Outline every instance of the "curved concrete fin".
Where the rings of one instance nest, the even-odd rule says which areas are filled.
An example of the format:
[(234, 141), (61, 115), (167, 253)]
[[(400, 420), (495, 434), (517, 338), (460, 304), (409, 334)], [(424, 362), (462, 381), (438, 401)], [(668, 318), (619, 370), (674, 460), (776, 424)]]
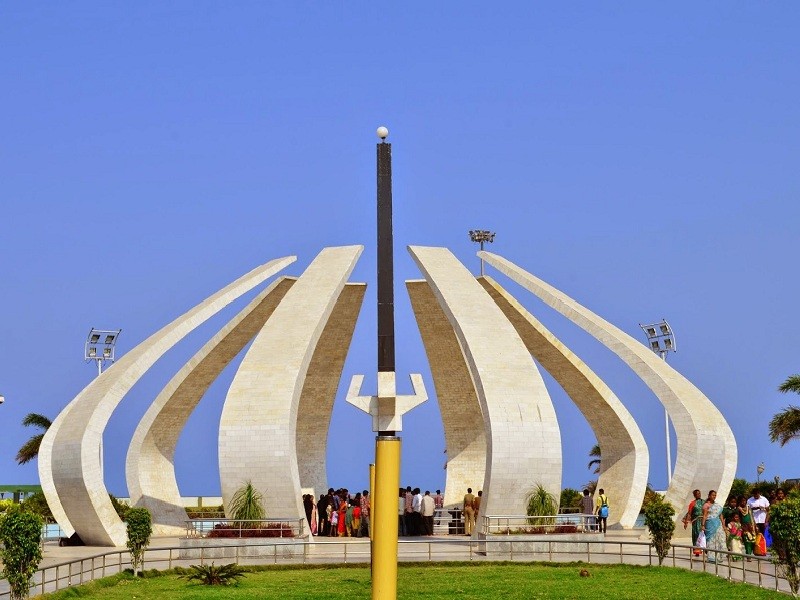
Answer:
[(342, 372), (366, 289), (366, 283), (347, 283), (339, 297), (317, 345), (307, 372), (298, 406), (296, 448), (301, 489), (312, 490), (317, 496), (328, 489), (326, 464), (327, 442), (334, 402), (341, 379)]
[(737, 446), (731, 429), (718, 409), (700, 390), (641, 343), (581, 305), (570, 297), (504, 258), (489, 252), (482, 251), (477, 254), (495, 268), (534, 294), (550, 306), (592, 335), (621, 358), (650, 388), (666, 409), (674, 425), (677, 436), (677, 460), (672, 480), (665, 497), (676, 509), (676, 520), (684, 510), (693, 489), (707, 490), (716, 489), (720, 497), (727, 497), (735, 474), (737, 459)]
[(264, 506), (269, 516), (304, 518), (297, 452), (297, 429), (300, 398), (313, 354), (340, 295), (362, 251), (362, 245), (323, 249), (292, 287), (254, 340), (237, 371), (227, 395), (221, 418), (219, 441), (220, 476), (223, 499), (227, 510), (233, 493), (249, 480), (264, 499)]
[(427, 281), (405, 281), (428, 359), (430, 367), (443, 424), (447, 455), (444, 503), (445, 507), (454, 507), (462, 504), (466, 488), (481, 489), (484, 479), (486, 464), (486, 439), (481, 408), (468, 367), (454, 330)]
[(190, 359), (161, 392), (140, 421), (128, 450), (126, 465), (126, 476), (131, 503), (148, 509), (151, 513), (155, 535), (184, 535), (186, 528), (186, 512), (181, 501), (173, 460), (179, 438), (190, 416), (213, 382), (263, 326), (294, 282), (294, 278), (282, 277), (271, 284), (238, 314)]
[(639, 514), (646, 489), (649, 469), (649, 456), (646, 443), (634, 419), (607, 385), (577, 356), (572, 352), (491, 277), (479, 277), (479, 281), (513, 325), (528, 349), (541, 366), (557, 381), (583, 414), (593, 431), (602, 450), (601, 470), (597, 487), (605, 489), (614, 511), (610, 512), (608, 525), (620, 524), (624, 529), (633, 527)]
[(476, 280), (447, 248), (409, 246), (409, 252), (423, 273), (454, 330), (470, 372), (483, 415), (487, 449), (481, 513), (489, 515), (511, 515), (524, 513), (526, 495), (539, 483), (558, 498), (561, 490), (561, 439), (554, 409), (540, 374), (529, 352), (506, 317)]
[(104, 484), (99, 452), (103, 432), (115, 408), (134, 384), (162, 355), (195, 328), (240, 296), (295, 261), (296, 257), (286, 257), (271, 261), (236, 280), (154, 334), (123, 356), (85, 388), (57, 417), (43, 439), (39, 455), (39, 472), (41, 484), (51, 510), (65, 532), (76, 531), (87, 545), (124, 546), (127, 537), (124, 525), (115, 512)]

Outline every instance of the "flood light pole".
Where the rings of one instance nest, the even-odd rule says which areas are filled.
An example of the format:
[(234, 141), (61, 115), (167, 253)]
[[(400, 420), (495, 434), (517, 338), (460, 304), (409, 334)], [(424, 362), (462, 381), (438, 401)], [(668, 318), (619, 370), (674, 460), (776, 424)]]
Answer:
[[(493, 243), (496, 234), (487, 230), (470, 230), (469, 235), (472, 242), (480, 244), (480, 250), (484, 251), (484, 243)], [(484, 260), (481, 255), (480, 262), (480, 275), (484, 277)]]
[(91, 328), (85, 344), (85, 362), (96, 361), (98, 372), (98, 376), (102, 374), (103, 367), (103, 363), (107, 361), (113, 363), (115, 359), (115, 348), (121, 329), (113, 330), (100, 330), (95, 328)]
[[(666, 362), (669, 351), (675, 352), (677, 350), (674, 333), (668, 323), (663, 318), (661, 322), (645, 325), (639, 324), (643, 330), (650, 345), (650, 349), (661, 357)], [(665, 425), (666, 447), (667, 471), (668, 479), (667, 484), (671, 484), (672, 474), (671, 443), (670, 438), (669, 415), (665, 407)]]

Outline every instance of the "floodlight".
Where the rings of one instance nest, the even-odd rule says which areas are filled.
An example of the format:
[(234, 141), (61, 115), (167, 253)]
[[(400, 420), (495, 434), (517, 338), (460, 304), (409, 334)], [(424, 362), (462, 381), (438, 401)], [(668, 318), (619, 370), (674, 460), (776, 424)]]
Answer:
[(655, 337), (656, 335), (656, 331), (654, 328), (650, 327), (649, 327), (647, 328), (646, 329), (646, 333), (648, 337)]
[(667, 335), (671, 334), (669, 326), (665, 323), (661, 323), (663, 324), (660, 324), (660, 328), (662, 335)]
[(112, 335), (107, 335), (104, 343), (107, 345), (112, 344), (113, 344), (115, 337), (116, 337), (115, 334), (110, 334)]
[(109, 347), (103, 349), (103, 356), (106, 360), (107, 359), (111, 358), (112, 354), (112, 352), (111, 348), (107, 348)]
[(665, 338), (664, 341), (665, 348), (668, 350), (671, 350), (673, 346), (673, 340), (670, 338)]
[(100, 337), (100, 335), (98, 334), (91, 334), (90, 337), (90, 343), (96, 343), (99, 341)]
[(97, 355), (97, 348), (95, 347), (90, 347), (89, 349), (88, 356), (92, 358), (96, 357)]
[(653, 340), (652, 342), (651, 340), (651, 347), (653, 351), (658, 352), (660, 349), (659, 343), (657, 340)]

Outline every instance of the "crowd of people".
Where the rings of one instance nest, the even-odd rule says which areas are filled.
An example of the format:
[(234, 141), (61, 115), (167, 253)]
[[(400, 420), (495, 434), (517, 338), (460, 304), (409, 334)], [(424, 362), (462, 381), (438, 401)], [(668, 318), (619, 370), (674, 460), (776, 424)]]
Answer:
[(436, 490), (435, 496), (431, 496), (429, 489), (422, 494), (421, 489), (409, 487), (399, 489), (398, 516), (398, 536), (433, 536), (435, 510), (443, 508), (444, 500), (440, 490)]
[[(749, 499), (742, 495), (729, 497), (724, 506), (717, 502), (717, 493), (712, 489), (704, 501), (701, 490), (694, 490), (694, 496), (682, 521), (685, 528), (691, 526), (692, 540), (696, 555), (700, 555), (704, 547), (708, 552), (708, 561), (713, 562), (721, 560), (716, 551), (727, 551), (748, 555), (759, 554), (764, 554), (769, 534), (769, 509), (785, 499), (785, 492), (781, 489), (776, 490), (769, 498), (763, 497), (759, 489), (755, 489)], [(740, 560), (735, 555), (732, 560)], [(763, 544), (764, 550), (758, 549)]]
[(353, 495), (346, 489), (335, 490), (331, 487), (326, 494), (322, 494), (317, 501), (312, 494), (303, 495), (303, 502), (306, 516), (312, 535), (332, 537), (370, 537), (370, 529), (371, 503), (368, 489)]

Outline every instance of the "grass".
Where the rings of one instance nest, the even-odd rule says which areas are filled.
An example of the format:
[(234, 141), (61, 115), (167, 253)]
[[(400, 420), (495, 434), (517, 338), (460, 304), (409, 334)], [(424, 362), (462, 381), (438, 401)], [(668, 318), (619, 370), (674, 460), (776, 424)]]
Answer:
[[(640, 600), (666, 600), (691, 598), (737, 600), (786, 598), (785, 595), (743, 584), (730, 583), (712, 575), (665, 567), (607, 566), (580, 564), (459, 563), (401, 565), (399, 572), (399, 599), (440, 598), (479, 599), (489, 598), (528, 599), (567, 599), (606, 598)], [(368, 566), (355, 565), (330, 567), (253, 567), (243, 581), (235, 586), (211, 587), (187, 582), (174, 573), (139, 579), (123, 574), (46, 595), (47, 600), (74, 598), (95, 598), (105, 600), (133, 600), (150, 598), (199, 600), (268, 598), (337, 600), (369, 597), (370, 582)], [(591, 577), (580, 577), (579, 572), (583, 567), (589, 571)]]

